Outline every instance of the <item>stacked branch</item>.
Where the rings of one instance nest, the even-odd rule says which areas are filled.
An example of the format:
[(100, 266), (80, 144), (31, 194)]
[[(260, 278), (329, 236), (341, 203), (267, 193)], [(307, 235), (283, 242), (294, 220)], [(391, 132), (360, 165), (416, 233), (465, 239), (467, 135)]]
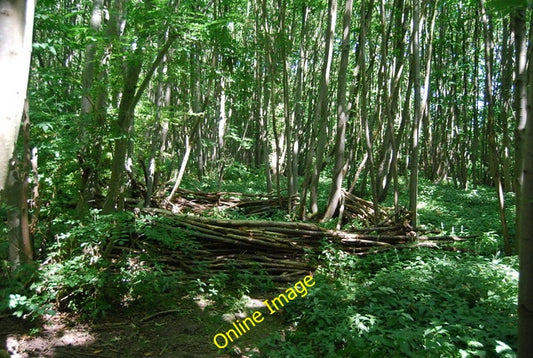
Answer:
[(270, 221), (262, 220), (228, 220), (189, 215), (178, 215), (163, 209), (144, 209), (148, 213), (166, 217), (165, 223), (156, 222), (155, 225), (166, 225), (180, 230), (186, 237), (193, 239), (200, 246), (188, 255), (178, 252), (165, 252), (162, 256), (166, 257), (167, 264), (175, 265), (187, 271), (194, 271), (193, 268), (199, 265), (207, 269), (210, 274), (232, 270), (247, 270), (266, 273), (275, 281), (292, 281), (293, 278), (317, 268), (309, 259), (308, 252), (318, 254), (321, 249), (321, 242), (324, 238), (340, 249), (359, 254), (393, 248), (402, 245), (429, 245), (432, 239), (461, 240), (461, 238), (453, 237), (442, 238), (418, 237), (412, 234), (383, 234), (384, 228), (365, 228), (358, 232), (350, 232), (327, 229), (311, 223)]
[(397, 213), (394, 208), (384, 207), (379, 207), (377, 216), (372, 202), (358, 197), (353, 194), (343, 190), (344, 208), (344, 218), (350, 221), (356, 221), (360, 223), (364, 226), (369, 226), (373, 225), (382, 228), (380, 229), (395, 228), (401, 229), (406, 221), (409, 222), (410, 218), (409, 212), (403, 208)]
[(175, 213), (184, 213), (191, 212), (199, 214), (212, 210), (216, 208), (220, 210), (233, 209), (240, 209), (245, 215), (258, 215), (267, 213), (275, 209), (287, 210), (296, 206), (298, 202), (298, 195), (290, 197), (273, 195), (258, 195), (233, 192), (210, 192), (194, 191), (183, 189), (177, 189), (170, 201), (162, 200), (159, 206)]

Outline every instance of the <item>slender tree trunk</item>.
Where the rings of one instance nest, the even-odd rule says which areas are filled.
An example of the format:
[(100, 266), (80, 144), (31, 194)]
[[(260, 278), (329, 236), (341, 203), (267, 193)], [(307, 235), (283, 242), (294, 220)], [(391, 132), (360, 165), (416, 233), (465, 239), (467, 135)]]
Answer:
[(139, 78), (140, 72), (142, 67), (141, 52), (138, 50), (134, 56), (128, 62), (124, 80), (124, 89), (119, 108), (117, 124), (117, 139), (115, 142), (114, 154), (111, 168), (112, 172), (107, 196), (103, 208), (103, 213), (110, 213), (117, 210), (121, 211), (123, 208), (122, 198), (124, 189), (123, 182), (124, 172), (127, 154), (130, 143), (134, 120), (134, 108), (135, 92)]
[(263, 162), (262, 165), (264, 166), (267, 192), (270, 193), (273, 191), (272, 175), (270, 155), (270, 146), (269, 142), (268, 129), (268, 110), (270, 102), (272, 98), (270, 94), (271, 89), (269, 89), (267, 85), (263, 84), (262, 92), (263, 96), (261, 112), (259, 125), (260, 135), (259, 134)]
[(501, 99), (502, 105), (500, 115), (500, 124), (502, 132), (502, 151), (500, 160), (502, 164), (502, 183), (504, 191), (512, 191), (513, 180), (514, 178), (511, 172), (510, 143), (510, 140), (508, 124), (508, 117), (511, 111), (512, 102), (511, 104), (512, 78), (513, 74), (512, 61), (513, 55), (510, 40), (510, 28), (509, 19), (505, 18), (503, 22), (503, 36), (502, 40), (503, 44), (502, 53), (501, 94)]
[[(163, 152), (166, 146), (166, 134), (168, 130), (168, 121), (161, 120), (161, 113), (164, 108), (168, 109), (170, 107), (171, 93), (171, 83), (160, 81), (157, 86), (154, 101), (157, 108), (156, 111), (155, 125), (153, 129), (148, 131), (147, 140), (151, 143), (150, 148), (150, 154), (148, 160), (148, 167), (146, 171), (146, 193), (144, 206), (149, 207), (151, 203), (151, 200), (156, 183), (156, 179), (158, 175), (158, 163), (160, 163), (163, 158)], [(165, 56), (159, 72), (162, 78), (166, 78), (168, 70), (167, 56)], [(143, 161), (143, 166), (145, 165)]]
[[(479, 145), (480, 131), (478, 111), (479, 85), (478, 74), (475, 70), (473, 76), (473, 91), (472, 102), (473, 110), (472, 131), (473, 135), (472, 142), (472, 182), (475, 189), (480, 181), (480, 179), (478, 164), (480, 155), (479, 152)], [(479, 68), (479, 25), (480, 23), (478, 17), (476, 15), (474, 29), (474, 59), (473, 68)]]
[[(192, 102), (193, 112), (197, 113), (201, 112), (202, 108), (201, 104), (202, 100), (201, 87), (199, 75), (200, 67), (199, 58), (201, 51), (198, 49), (199, 45), (197, 45), (197, 53), (191, 53), (192, 61), (191, 81), (192, 95)], [(205, 163), (203, 143), (203, 133), (202, 126), (197, 126), (194, 135), (196, 139), (195, 144), (196, 148), (197, 170), (198, 179), (201, 180), (205, 174)]]
[(378, 96), (381, 104), (376, 112), (376, 122), (379, 128), (385, 128), (384, 140), (381, 144), (381, 148), (377, 151), (376, 166), (378, 202), (385, 200), (390, 184), (390, 174), (391, 170), (394, 136), (391, 100), (392, 95), (390, 90), (392, 86), (391, 81), (392, 66), (390, 65), (389, 50), (389, 41), (391, 29), (394, 23), (393, 21), (387, 21), (387, 12), (385, 4), (385, 0), (381, 0), (380, 5), (380, 23), (381, 31), (380, 62), (378, 74)]
[(218, 111), (217, 138), (217, 152), (218, 154), (217, 159), (222, 159), (224, 150), (225, 138), (227, 124), (226, 103), (227, 100), (226, 95), (226, 82), (223, 74), (220, 78), (220, 90)]
[(342, 185), (346, 169), (345, 162), (346, 127), (351, 106), (346, 100), (347, 84), (347, 75), (350, 47), (351, 20), (353, 4), (353, 0), (346, 0), (343, 24), (343, 38), (341, 46), (341, 60), (338, 77), (337, 108), (337, 125), (336, 144), (335, 163), (332, 180), (327, 209), (322, 220), (327, 221), (333, 216), (340, 203), (342, 192)]
[(23, 117), (23, 125), (24, 155), (21, 163), (16, 153), (14, 153), (10, 164), (6, 189), (7, 205), (7, 215), (9, 247), (9, 260), (12, 265), (17, 266), (21, 263), (30, 264), (33, 260), (34, 253), (33, 241), (30, 233), (28, 200), (29, 186), (28, 182), (29, 176), (29, 163), (31, 158), (29, 146), (29, 123), (28, 110), (26, 101)]
[(419, 144), (419, 126), (421, 114), (421, 99), (420, 66), (420, 50), (419, 46), (420, 32), (420, 0), (413, 0), (413, 34), (412, 49), (413, 53), (412, 62), (414, 78), (414, 118), (412, 127), (411, 146), (410, 173), (409, 196), (409, 209), (412, 215), (411, 224), (413, 227), (417, 227), (417, 209), (418, 187)]
[(10, 162), (6, 185), (6, 201), (8, 208), (6, 212), (8, 229), (9, 247), (9, 261), (14, 268), (22, 263), (21, 258), (23, 257), (22, 232), (23, 227), (21, 222), (22, 210), (20, 206), (20, 200), (22, 196), (22, 181), (19, 162), (17, 158), (13, 157)]
[(133, 131), (135, 107), (140, 100), (142, 95), (148, 86), (153, 75), (159, 65), (173, 42), (176, 38), (176, 34), (171, 34), (160, 50), (156, 58), (147, 71), (143, 81), (138, 85), (143, 59), (143, 51), (142, 46), (138, 47), (134, 54), (130, 57), (126, 66), (126, 71), (124, 77), (124, 87), (118, 112), (116, 135), (114, 154), (111, 168), (112, 168), (111, 178), (107, 196), (103, 208), (103, 213), (109, 213), (113, 211), (123, 209), (123, 195), (124, 191), (123, 180), (125, 169), (127, 167), (127, 156), (131, 141), (131, 135)]
[[(80, 195), (76, 209), (78, 213), (82, 213), (87, 205), (94, 197), (96, 189), (98, 177), (98, 168), (100, 160), (101, 148), (101, 143), (94, 143), (94, 140), (99, 141), (98, 135), (92, 134), (92, 128), (98, 126), (97, 116), (102, 109), (99, 106), (99, 94), (103, 89), (103, 84), (94, 85), (96, 66), (97, 42), (91, 42), (86, 48), (85, 53), (84, 66), (81, 77), (82, 87), (82, 95), (79, 126), (80, 130), (80, 139), (82, 146), (78, 154), (78, 159), (80, 166), (81, 173), (80, 188)], [(101, 31), (104, 9), (104, 0), (95, 0), (93, 4), (93, 8), (90, 21), (90, 29), (95, 33)]]
[[(293, 150), (294, 146), (293, 142), (297, 141), (298, 134), (294, 127), (294, 117), (290, 115), (289, 83), (288, 62), (287, 54), (288, 50), (288, 42), (286, 30), (286, 9), (287, 7), (286, 0), (282, 0), (280, 6), (280, 25), (281, 37), (283, 42), (281, 45), (281, 53), (283, 84), (283, 111), (285, 123), (285, 148), (287, 152), (287, 178), (288, 196), (291, 197), (298, 192), (298, 176), (297, 167), (298, 153)], [(292, 209), (289, 204), (289, 213)]]
[[(447, 142), (438, 139), (447, 139), (447, 130), (442, 130), (442, 125), (440, 133), (438, 124), (442, 122), (437, 120), (432, 123), (429, 109), (431, 96), (431, 71), (433, 60), (433, 45), (434, 31), (436, 23), (436, 17), (438, 1), (434, 1), (422, 6), (427, 11), (431, 9), (431, 13), (427, 17), (431, 20), (427, 26), (425, 45), (425, 66), (423, 86), (421, 89), (421, 106), (418, 126), (421, 127), (429, 143), (426, 146), (426, 157), (421, 160), (417, 158), (419, 168), (420, 162), (425, 163), (428, 168), (427, 174), (431, 180), (436, 180), (440, 178), (438, 174), (444, 163), (445, 153), (448, 147), (440, 145)], [(419, 50), (421, 46), (420, 41), (421, 35), (424, 27), (421, 25), (426, 21), (422, 11), (419, 22)], [(418, 137), (420, 137), (421, 128), (418, 128)], [(421, 59), (420, 66), (423, 63)], [(421, 4), (425, 4), (423, 0)]]
[[(392, 50), (387, 49), (388, 45), (382, 45), (382, 58), (390, 58), (389, 53), (396, 55), (392, 59), (392, 65), (389, 65), (387, 61), (382, 61), (381, 68), (383, 75), (381, 90), (383, 97), (383, 116), (386, 121), (386, 130), (384, 138), (379, 162), (378, 181), (378, 201), (381, 202), (386, 199), (390, 186), (392, 180), (394, 182), (395, 192), (395, 202), (397, 207), (397, 192), (398, 182), (397, 171), (398, 145), (401, 141), (405, 124), (404, 118), (401, 119), (402, 123), (400, 126), (401, 131), (395, 132), (394, 120), (398, 117), (398, 103), (400, 94), (401, 80), (405, 62), (404, 49), (407, 31), (406, 23), (403, 19), (405, 13), (403, 0), (396, 0), (391, 11), (394, 17), (394, 21), (388, 21), (385, 6), (385, 1), (383, 0), (381, 6), (381, 25), (383, 29), (382, 37), (385, 44), (389, 42), (389, 34), (394, 28), (393, 45)], [(388, 26), (385, 25), (389, 22)]]
[(21, 185), (20, 208), (21, 234), (22, 254), (21, 258), (23, 262), (29, 263), (33, 261), (35, 249), (34, 248), (33, 233), (30, 229), (29, 200), (29, 195), (30, 191), (29, 186), (29, 168), (31, 163), (30, 134), (29, 104), (26, 99), (24, 108), (22, 124), (23, 151), (23, 159), (21, 167)]
[(183, 178), (189, 159), (192, 150), (192, 146), (191, 142), (193, 142), (196, 140), (196, 136), (198, 132), (198, 128), (204, 120), (203, 115), (197, 115), (194, 124), (190, 130), (185, 129), (184, 144), (185, 148), (185, 152), (183, 156), (179, 171), (173, 180), (174, 182), (173, 188), (171, 192), (167, 198), (167, 201), (171, 201), (172, 197), (179, 187)]
[(503, 185), (500, 170), (499, 156), (497, 150), (495, 127), (495, 120), (492, 76), (493, 76), (492, 65), (492, 55), (493, 51), (491, 30), (488, 16), (485, 10), (485, 0), (480, 0), (482, 20), (484, 25), (485, 57), (485, 70), (486, 74), (485, 89), (485, 100), (487, 108), (487, 119), (488, 143), (490, 151), (489, 158), (489, 168), (494, 181), (497, 191), (499, 207), (499, 211), (503, 234), (505, 255), (511, 255), (511, 248), (505, 212), (505, 205), (503, 193)]
[[(297, 193), (299, 188), (298, 184), (300, 149), (300, 142), (303, 135), (302, 132), (304, 113), (303, 95), (305, 79), (307, 70), (307, 52), (306, 48), (308, 29), (308, 21), (310, 10), (308, 6), (302, 4), (301, 15), (301, 39), (299, 47), (298, 66), (296, 76), (296, 85), (294, 97), (293, 113), (292, 114), (294, 126), (292, 133), (293, 139), (290, 148), (291, 153), (289, 163), (294, 181), (290, 184), (293, 186), (293, 194)], [(300, 207), (300, 216), (302, 217), (305, 210), (305, 205)]]
[[(370, 169), (370, 174), (374, 212), (373, 220), (375, 224), (379, 221), (378, 198), (378, 193), (377, 189), (375, 164), (373, 151), (372, 138), (368, 116), (368, 83), (370, 82), (367, 76), (366, 57), (366, 46), (367, 32), (370, 26), (373, 2), (372, 0), (368, 5), (366, 0), (362, 0), (361, 5), (361, 12), (363, 15), (364, 22), (361, 28), (359, 50), (360, 80), (362, 84), (360, 103), (360, 116), (363, 127), (368, 160), (368, 166)], [(365, 177), (368, 176), (365, 172)]]
[[(527, 51), (526, 22), (526, 9), (518, 9), (512, 12), (512, 20), (511, 24), (514, 37), (515, 51), (515, 75), (513, 107), (517, 123), (515, 135), (515, 162), (517, 163), (514, 178), (514, 188), (517, 195), (516, 212), (516, 232), (518, 233), (522, 224), (521, 221), (522, 215), (520, 211), (522, 207), (520, 202), (522, 195), (519, 194), (522, 192), (520, 176), (521, 176), (519, 163), (522, 163), (524, 156), (522, 152), (523, 148), (522, 144), (528, 116), (527, 67), (527, 60), (528, 56)], [(519, 246), (519, 241), (516, 245)]]
[(312, 174), (310, 188), (310, 202), (311, 214), (314, 216), (318, 214), (318, 191), (319, 179), (322, 168), (327, 137), (326, 131), (328, 119), (328, 106), (329, 108), (328, 94), (333, 53), (333, 45), (336, 22), (337, 14), (337, 0), (329, 0), (328, 18), (328, 22), (326, 34), (326, 39), (325, 56), (322, 71), (315, 121), (315, 126), (318, 130), (315, 158), (315, 165), (311, 168)]
[(179, 171), (177, 176), (172, 190), (167, 199), (170, 202), (172, 198), (176, 191), (179, 187), (183, 178), (190, 154), (192, 148), (191, 147), (189, 138), (189, 134), (185, 134), (185, 151)]

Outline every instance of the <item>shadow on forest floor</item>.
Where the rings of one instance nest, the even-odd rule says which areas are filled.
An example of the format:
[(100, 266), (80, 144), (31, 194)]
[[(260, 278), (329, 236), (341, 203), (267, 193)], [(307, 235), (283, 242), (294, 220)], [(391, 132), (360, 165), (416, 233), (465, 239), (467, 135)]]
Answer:
[(245, 352), (249, 351), (254, 344), (275, 331), (284, 327), (279, 317), (269, 317), (269, 324), (262, 324), (247, 332), (227, 348), (219, 353), (213, 342), (213, 335), (231, 328), (231, 322), (225, 322), (223, 318), (229, 315), (211, 310), (204, 310), (185, 300), (182, 308), (150, 316), (143, 312), (132, 309), (111, 313), (106, 318), (90, 323), (78, 323), (70, 316), (58, 314), (40, 322), (31, 322), (13, 317), (0, 317), (0, 340), (8, 352), (0, 349), (0, 358), (8, 357), (17, 358), (35, 357), (52, 358), (97, 357), (103, 358), (112, 357), (187, 357), (191, 358), (210, 357), (246, 357)]

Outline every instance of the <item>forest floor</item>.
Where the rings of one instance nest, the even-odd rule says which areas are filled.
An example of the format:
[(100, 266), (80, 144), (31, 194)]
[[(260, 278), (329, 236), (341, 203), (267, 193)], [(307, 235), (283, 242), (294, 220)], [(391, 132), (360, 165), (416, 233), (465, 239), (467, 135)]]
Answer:
[[(432, 248), (416, 246), (390, 247), (385, 251), (360, 256), (339, 248), (326, 239), (312, 256), (313, 268), (285, 282), (267, 280), (266, 272), (242, 269), (235, 260), (217, 263), (211, 271), (206, 264), (206, 254), (229, 255), (220, 245), (204, 251), (175, 227), (185, 219), (165, 218), (153, 225), (154, 216), (145, 215), (132, 221), (132, 216), (95, 216), (89, 221), (56, 230), (68, 230), (75, 254), (66, 255), (71, 246), (61, 247), (63, 258), (40, 266), (32, 287), (11, 286), (0, 279), (0, 358), (41, 357), (45, 358), (90, 357), (260, 357), (285, 358), (406, 356), (411, 357), (516, 357), (516, 306), (518, 274), (518, 261), (515, 255), (503, 258), (496, 196), (491, 188), (458, 190), (448, 185), (422, 184), (419, 205), (420, 221), (428, 232), (438, 230), (443, 236), (472, 235), (471, 239), (451, 243), (441, 242)], [(313, 274), (316, 285), (270, 316), (262, 301), (276, 296), (303, 276)], [(232, 329), (236, 319), (253, 316), (254, 311), (261, 311), (265, 320), (219, 350), (213, 342), (214, 336)], [(110, 236), (116, 239), (117, 249), (111, 253), (109, 262), (93, 262), (93, 253), (79, 248), (105, 247)], [(227, 213), (219, 213), (206, 224), (205, 219), (197, 220), (195, 232), (207, 232), (200, 224), (213, 226), (221, 215), (236, 219)], [(514, 198), (509, 195), (509, 222), (514, 222)], [(238, 252), (230, 257), (245, 257), (248, 250), (239, 246)], [(239, 238), (237, 228), (232, 228), (233, 238)], [(246, 218), (257, 224), (261, 217)], [(49, 308), (57, 311), (56, 315), (47, 315)], [(265, 267), (272, 270), (272, 262), (266, 261)], [(189, 262), (191, 257), (197, 257), (197, 263)], [(270, 250), (279, 254), (279, 248)]]
[[(47, 358), (104, 357), (156, 357), (181, 358), (222, 357), (245, 357), (247, 352), (253, 349), (255, 343), (275, 331), (281, 331), (288, 325), (275, 315), (268, 317), (268, 324), (260, 324), (244, 334), (236, 340), (231, 353), (222, 353), (212, 344), (215, 333), (231, 328), (228, 317), (232, 314), (225, 313), (219, 309), (204, 308), (205, 302), (198, 300), (183, 299), (178, 309), (149, 314), (141, 310), (133, 309), (111, 312), (106, 317), (91, 323), (80, 323), (74, 315), (60, 314), (32, 322), (11, 316), (0, 318), (0, 341), (5, 342), (5, 346), (13, 358), (40, 357)], [(250, 301), (257, 307), (259, 299)], [(267, 309), (259, 308), (259, 312)], [(0, 350), (0, 358), (4, 357)]]

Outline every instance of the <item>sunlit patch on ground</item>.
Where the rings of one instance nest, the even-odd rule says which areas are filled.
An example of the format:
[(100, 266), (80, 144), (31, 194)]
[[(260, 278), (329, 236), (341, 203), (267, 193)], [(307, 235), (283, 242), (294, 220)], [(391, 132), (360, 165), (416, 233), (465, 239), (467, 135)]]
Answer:
[(58, 349), (65, 348), (89, 346), (95, 342), (96, 338), (94, 334), (90, 332), (88, 326), (82, 325), (71, 327), (67, 327), (67, 321), (63, 321), (59, 315), (55, 317), (48, 317), (42, 326), (39, 334), (16, 333), (7, 335), (5, 339), (5, 348), (12, 358), (41, 357), (59, 357)]

